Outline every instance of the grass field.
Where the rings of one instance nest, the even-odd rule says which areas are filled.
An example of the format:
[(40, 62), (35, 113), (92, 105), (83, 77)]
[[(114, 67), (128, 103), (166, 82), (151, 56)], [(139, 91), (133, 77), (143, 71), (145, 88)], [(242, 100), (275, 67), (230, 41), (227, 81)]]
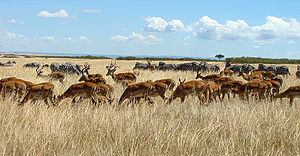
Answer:
[[(114, 96), (115, 100), (112, 105), (103, 105), (98, 108), (93, 107), (87, 100), (74, 107), (70, 107), (71, 99), (63, 100), (58, 107), (48, 109), (43, 102), (33, 105), (29, 102), (23, 107), (18, 107), (16, 103), (9, 100), (0, 100), (0, 153), (4, 155), (111, 155), (233, 155), (300, 155), (300, 112), (299, 99), (295, 100), (294, 107), (290, 107), (287, 98), (281, 104), (279, 100), (271, 103), (255, 102), (246, 103), (237, 99), (226, 100), (222, 104), (218, 101), (207, 105), (200, 105), (197, 97), (189, 97), (183, 105), (178, 98), (170, 105), (164, 105), (163, 101), (158, 97), (154, 99), (154, 105), (148, 105), (143, 102), (134, 106), (117, 106), (116, 102), (124, 90), (121, 86), (114, 83), (111, 77), (105, 77), (108, 83), (115, 87)], [(1, 58), (0, 62), (5, 62), (9, 60), (14, 60), (18, 63), (12, 67), (0, 67), (0, 78), (15, 76), (35, 83), (46, 82), (46, 79), (36, 78), (35, 69), (23, 68), (23, 64), (31, 62), (49, 63), (53, 62), (64, 63), (68, 61), (80, 64), (88, 61), (92, 65), (89, 73), (100, 73), (105, 75), (107, 71), (105, 66), (110, 64), (110, 60), (96, 60), (44, 58)], [(157, 71), (153, 72), (147, 71), (141, 71), (137, 81), (155, 80), (165, 78), (172, 78), (178, 82), (179, 77), (193, 80), (197, 73), (191, 72)], [(79, 76), (67, 76), (63, 85), (55, 81), (55, 96), (63, 93), (71, 84), (78, 83)], [(282, 91), (293, 85), (299, 85), (300, 81), (295, 76), (296, 65), (289, 65), (292, 75), (284, 79)], [(136, 61), (118, 61), (117, 65), (121, 67), (116, 72), (130, 72)], [(222, 70), (225, 64), (217, 62)], [(44, 74), (50, 73), (50, 69), (45, 69)], [(168, 98), (172, 92), (167, 91)], [(234, 78), (242, 80), (239, 76)], [(155, 61), (151, 63), (159, 63)]]

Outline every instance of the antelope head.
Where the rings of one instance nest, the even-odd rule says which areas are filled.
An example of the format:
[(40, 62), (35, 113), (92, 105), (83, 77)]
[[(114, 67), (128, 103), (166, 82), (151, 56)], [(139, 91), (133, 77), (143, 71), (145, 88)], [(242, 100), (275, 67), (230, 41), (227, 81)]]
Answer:
[(185, 83), (186, 79), (185, 79), (182, 81), (179, 77), (179, 84), (181, 84)]
[(38, 69), (41, 67), (38, 67), (36, 68), (37, 76), (39, 76), (44, 72), (42, 71), (45, 66), (44, 64), (41, 68), (42, 69)]
[(80, 81), (84, 81), (88, 78), (84, 75), (84, 71), (85, 73), (89, 68), (89, 66), (84, 66), (81, 71), (82, 75), (80, 79), (78, 80)]
[(201, 72), (199, 71), (198, 71), (195, 79), (202, 78)]
[(112, 61), (111, 64), (108, 66), (105, 67), (108, 69), (107, 75), (106, 73), (106, 76), (113, 75), (116, 70), (116, 60), (113, 65)]

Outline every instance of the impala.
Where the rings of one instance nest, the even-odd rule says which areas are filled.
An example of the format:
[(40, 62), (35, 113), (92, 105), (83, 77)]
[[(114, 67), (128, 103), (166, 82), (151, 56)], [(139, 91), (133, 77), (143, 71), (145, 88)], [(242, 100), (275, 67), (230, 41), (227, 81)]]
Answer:
[(7, 94), (8, 94), (12, 95), (10, 94), (14, 93), (14, 100), (16, 100), (17, 95), (19, 100), (20, 98), (21, 100), (21, 98), (24, 94), (25, 93), (27, 88), (26, 84), (20, 81), (16, 80), (7, 80), (9, 81), (1, 82), (0, 85), (0, 93), (2, 93), (3, 100), (4, 99), (5, 99)]
[(197, 75), (195, 79), (201, 78), (203, 80), (207, 81), (211, 81), (221, 77), (221, 75), (219, 74), (213, 74), (205, 76), (202, 76), (200, 72), (198, 70)]
[(44, 64), (41, 68), (40, 70), (38, 66), (36, 69), (37, 75), (37, 77), (50, 78), (50, 80), (58, 80), (62, 83), (65, 77), (64, 73), (58, 72), (54, 72), (50, 74), (46, 75), (41, 74), (44, 72), (42, 71), (45, 66)]
[(240, 72), (238, 76), (238, 77), (242, 76), (246, 81), (250, 81), (256, 79), (264, 80), (263, 79), (263, 75), (261, 74), (255, 74), (247, 75), (242, 72)]
[(131, 73), (121, 73), (115, 74), (116, 68), (116, 63), (112, 64), (112, 61), (111, 64), (108, 66), (105, 67), (109, 70), (108, 71), (106, 75), (107, 76), (111, 76), (114, 81), (116, 82), (120, 82), (124, 80), (130, 80), (135, 82), (136, 81), (136, 77), (135, 74)]
[(219, 78), (215, 78), (217, 79), (213, 80), (214, 82), (220, 85), (226, 82), (230, 81), (234, 81), (234, 79), (230, 77), (221, 77)]
[(63, 94), (59, 95), (57, 99), (57, 103), (58, 103), (64, 99), (67, 98), (72, 98), (72, 103), (75, 104), (76, 102), (76, 97), (80, 97), (82, 101), (83, 100), (86, 99), (90, 99), (92, 103), (96, 105), (97, 104), (96, 99), (98, 98), (97, 96), (107, 96), (109, 93), (109, 88), (105, 85), (97, 85), (93, 83), (89, 82), (82, 82), (80, 83), (71, 85)]
[(283, 92), (276, 95), (275, 94), (275, 98), (280, 98), (282, 102), (282, 98), (289, 98), (290, 100), (290, 105), (292, 106), (294, 99), (295, 98), (300, 97), (300, 85), (296, 86), (294, 86), (290, 87), (286, 90)]
[(164, 83), (155, 81), (156, 82), (152, 82), (151, 80), (149, 80), (145, 82), (152, 84), (155, 88), (155, 92), (154, 90), (151, 94), (150, 92), (150, 95), (152, 97), (160, 96), (163, 100), (167, 99), (165, 97), (165, 94), (168, 88), (168, 85)]
[(151, 61), (147, 61), (149, 69), (152, 71), (155, 70), (155, 65), (151, 64)]
[(234, 72), (235, 71), (229, 70), (224, 70), (220, 72), (220, 75), (222, 76), (226, 75), (224, 76), (233, 76)]
[(101, 76), (101, 77), (90, 78), (84, 74), (85, 72), (86, 71), (87, 71), (89, 67), (87, 66), (85, 66), (81, 71), (82, 75), (80, 79), (79, 78), (79, 82), (82, 81), (94, 83), (99, 84), (106, 84), (106, 80)]
[(85, 63), (84, 67), (88, 68), (85, 70), (85, 74), (86, 73), (88, 78), (91, 79), (98, 78), (99, 77), (103, 78), (102, 74), (97, 73), (99, 74), (89, 74), (88, 70), (90, 70), (91, 65), (87, 63)]
[(118, 104), (121, 105), (124, 100), (129, 99), (131, 103), (133, 100), (137, 100), (138, 103), (140, 99), (143, 98), (144, 98), (146, 102), (147, 99), (149, 103), (152, 103), (149, 96), (151, 95), (149, 94), (155, 94), (153, 93), (155, 90), (155, 86), (150, 83), (144, 82), (139, 82), (141, 83), (132, 84), (128, 86), (127, 87), (121, 96)]
[(220, 85), (220, 95), (223, 95), (220, 97), (221, 103), (224, 99), (225, 95), (227, 95), (228, 99), (230, 99), (230, 95), (233, 89), (236, 88), (237, 88), (243, 85), (244, 83), (242, 81), (238, 81), (235, 80), (231, 81), (225, 82)]
[(55, 86), (51, 83), (45, 82), (47, 83), (41, 83), (31, 86), (29, 90), (26, 93), (23, 99), (19, 104), (19, 106), (23, 106), (28, 100), (31, 100), (33, 104), (34, 103), (38, 100), (43, 100), (48, 107), (49, 107), (48, 99), (54, 107), (53, 95), (54, 87)]
[(169, 90), (172, 91), (174, 88), (176, 84), (174, 80), (172, 79), (162, 79), (154, 81), (157, 82), (163, 83), (167, 85)]
[(216, 100), (216, 97), (219, 96), (220, 90), (220, 86), (216, 83), (212, 81), (208, 81), (205, 85), (204, 95), (206, 100), (205, 102), (206, 104), (214, 100)]
[(179, 81), (180, 83), (172, 94), (168, 101), (168, 104), (170, 104), (174, 99), (179, 98), (181, 99), (181, 103), (183, 103), (185, 100), (186, 96), (191, 94), (192, 95), (197, 95), (201, 103), (202, 101), (201, 96), (205, 90), (205, 86), (207, 82), (203, 81), (191, 81), (185, 82), (185, 80), (181, 81), (180, 79)]

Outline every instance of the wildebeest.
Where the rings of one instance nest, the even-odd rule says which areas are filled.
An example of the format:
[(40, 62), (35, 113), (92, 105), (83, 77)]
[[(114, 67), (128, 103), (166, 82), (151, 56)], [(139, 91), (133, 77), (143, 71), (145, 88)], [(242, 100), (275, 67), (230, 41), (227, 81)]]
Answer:
[(0, 66), (12, 66), (17, 63), (14, 61), (8, 61), (5, 63), (0, 62)]
[(250, 73), (250, 71), (255, 69), (255, 67), (252, 67), (254, 66), (248, 64), (240, 65), (232, 65), (231, 62), (226, 62), (225, 69), (226, 70), (231, 70), (235, 72), (233, 73), (240, 73), (240, 72), (248, 74)]
[(269, 71), (273, 72), (277, 75), (282, 75), (284, 76), (291, 75), (289, 71), (289, 68), (287, 66), (283, 65), (282, 66), (272, 65), (267, 66), (263, 64), (259, 64), (258, 67), (258, 71)]
[(297, 66), (296, 77), (299, 78), (300, 78), (300, 65)]
[(23, 67), (30, 67), (35, 68), (40, 66), (40, 64), (36, 62), (31, 62), (33, 63), (28, 63), (23, 65)]
[(50, 68), (52, 72), (60, 72), (68, 74), (75, 74), (80, 75), (81, 73), (80, 66), (77, 64), (75, 64), (71, 62), (67, 62), (63, 64), (53, 63), (51, 63)]
[[(144, 69), (145, 70), (149, 69), (149, 64), (148, 63), (144, 63), (136, 62), (136, 63), (133, 69)], [(158, 66), (154, 64), (151, 64), (155, 66), (155, 68), (156, 70)]]

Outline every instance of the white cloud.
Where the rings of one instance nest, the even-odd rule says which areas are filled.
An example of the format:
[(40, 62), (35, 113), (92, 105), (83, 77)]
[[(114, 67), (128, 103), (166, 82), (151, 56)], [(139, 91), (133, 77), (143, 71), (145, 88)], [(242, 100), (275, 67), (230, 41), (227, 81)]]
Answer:
[(80, 36), (79, 39), (81, 41), (87, 40), (88, 38), (84, 36)]
[(294, 44), (296, 42), (294, 41), (288, 41), (287, 44)]
[(183, 39), (185, 40), (189, 40), (191, 37), (192, 36), (187, 36)]
[(20, 34), (13, 33), (8, 31), (5, 31), (5, 38), (12, 40), (22, 40), (27, 39), (24, 35)]
[(189, 46), (189, 44), (188, 43), (184, 43), (183, 46)]
[(42, 39), (40, 40), (49, 41), (54, 41), (55, 40), (54, 36), (44, 36), (40, 38)]
[(129, 42), (138, 43), (147, 44), (151, 44), (155, 42), (159, 42), (163, 41), (162, 39), (155, 37), (157, 36), (151, 35), (143, 36), (143, 35), (133, 32), (128, 36), (124, 36), (120, 35), (114, 36), (111, 38), (111, 41), (122, 42)]
[(252, 47), (256, 49), (260, 48), (260, 46), (259, 45), (255, 45), (255, 46)]
[(67, 18), (71, 17), (67, 12), (66, 10), (62, 9), (57, 12), (51, 13), (47, 11), (42, 11), (37, 14), (37, 16), (49, 18), (50, 17), (63, 18)]
[(160, 17), (149, 17), (145, 19), (147, 21), (147, 25), (145, 26), (144, 31), (151, 32), (174, 32), (179, 31), (184, 29), (184, 27), (183, 23), (179, 20), (173, 20), (169, 22), (166, 21)]
[(84, 9), (86, 10), (81, 10), (81, 12), (88, 13), (99, 13), (104, 12), (102, 10), (94, 9)]
[(18, 21), (14, 19), (12, 19), (8, 21), (10, 22), (8, 23), (17, 24), (24, 24), (26, 22), (22, 21)]
[(73, 39), (71, 37), (67, 37), (67, 38), (62, 39), (66, 41), (71, 41)]
[(280, 18), (272, 16), (267, 16), (265, 24), (251, 27), (244, 20), (240, 20), (234, 21), (228, 20), (225, 24), (221, 24), (217, 21), (207, 16), (203, 16), (199, 21), (193, 24), (193, 30), (196, 37), (200, 39), (215, 40), (252, 40), (260, 42), (273, 42), (274, 40), (287, 39), (300, 39), (300, 23), (295, 20), (297, 19), (291, 18), (288, 20), (284, 18)]

